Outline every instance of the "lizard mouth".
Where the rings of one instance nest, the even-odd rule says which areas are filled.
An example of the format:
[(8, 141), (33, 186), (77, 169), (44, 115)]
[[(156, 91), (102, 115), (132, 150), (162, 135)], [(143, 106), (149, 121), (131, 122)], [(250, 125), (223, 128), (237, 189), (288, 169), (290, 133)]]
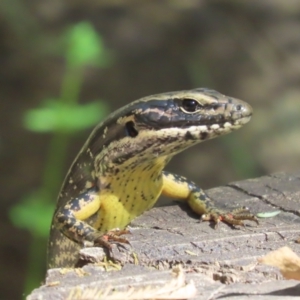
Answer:
[(231, 119), (228, 120), (219, 118), (204, 120), (203, 119), (202, 124), (199, 124), (199, 122), (186, 122), (180, 126), (180, 125), (176, 127), (183, 128), (188, 128), (192, 126), (199, 127), (204, 127), (208, 129), (211, 128), (211, 129), (220, 128), (226, 128), (235, 127), (237, 128), (249, 122), (252, 116), (252, 114), (249, 115), (240, 117), (241, 118), (236, 118), (235, 120)]
[(246, 116), (239, 119), (235, 121), (235, 124), (238, 125), (243, 125), (249, 122), (252, 116), (253, 115), (248, 115), (250, 116)]

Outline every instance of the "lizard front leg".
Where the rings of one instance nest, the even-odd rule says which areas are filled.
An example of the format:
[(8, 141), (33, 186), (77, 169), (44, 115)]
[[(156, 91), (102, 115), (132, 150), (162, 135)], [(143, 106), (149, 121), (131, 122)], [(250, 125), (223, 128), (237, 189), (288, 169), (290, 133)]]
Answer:
[(89, 224), (85, 221), (101, 210), (101, 202), (98, 189), (96, 188), (89, 188), (87, 191), (68, 201), (65, 206), (59, 209), (55, 214), (54, 219), (54, 223), (57, 229), (58, 229), (71, 240), (84, 246), (91, 246), (100, 245), (110, 249), (111, 247), (109, 241), (116, 241), (126, 243), (128, 243), (127, 240), (120, 237), (126, 231), (116, 231), (114, 230), (103, 233)]
[(225, 212), (215, 207), (213, 202), (202, 189), (198, 187), (195, 183), (188, 180), (182, 176), (163, 171), (163, 186), (162, 193), (163, 195), (183, 201), (186, 201), (191, 208), (196, 213), (201, 216), (201, 220), (206, 221), (211, 221), (215, 223), (215, 229), (220, 221), (233, 225), (237, 225), (244, 226), (243, 220), (248, 220), (256, 222), (258, 224), (257, 218), (252, 214), (251, 214), (247, 208), (240, 208), (235, 210), (231, 212)]

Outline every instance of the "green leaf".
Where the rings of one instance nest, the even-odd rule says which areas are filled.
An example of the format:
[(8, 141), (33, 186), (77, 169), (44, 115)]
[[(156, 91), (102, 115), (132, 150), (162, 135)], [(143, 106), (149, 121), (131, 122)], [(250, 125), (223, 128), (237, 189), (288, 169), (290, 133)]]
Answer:
[(259, 218), (269, 218), (274, 217), (282, 212), (280, 211), (271, 211), (269, 212), (258, 213), (255, 215)]
[(49, 132), (56, 131), (68, 133), (88, 128), (101, 121), (107, 113), (108, 109), (104, 102), (97, 101), (84, 105), (69, 105), (54, 99), (50, 99), (45, 102), (42, 108), (32, 109), (26, 112), (24, 119), (24, 123), (26, 128), (32, 131), (39, 132)]
[(68, 62), (71, 67), (80, 67), (87, 64), (95, 65), (101, 67), (106, 67), (109, 63), (110, 57), (107, 50), (105, 48), (101, 36), (97, 34), (92, 25), (88, 22), (80, 22), (68, 30), (66, 34), (67, 48), (66, 54)]
[(33, 236), (39, 236), (44, 238), (48, 236), (50, 228), (51, 220), (54, 210), (55, 200), (52, 205), (50, 201), (45, 201), (47, 194), (39, 192), (35, 192), (25, 197), (17, 204), (10, 209), (9, 214), (11, 220), (15, 226), (21, 228), (29, 230)]

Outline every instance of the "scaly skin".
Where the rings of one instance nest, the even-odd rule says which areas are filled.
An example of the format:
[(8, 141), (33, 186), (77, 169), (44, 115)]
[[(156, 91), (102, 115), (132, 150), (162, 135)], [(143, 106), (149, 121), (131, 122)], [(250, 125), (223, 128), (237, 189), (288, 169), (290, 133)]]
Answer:
[(216, 208), (204, 191), (184, 177), (166, 172), (164, 168), (174, 155), (202, 141), (226, 134), (241, 127), (251, 119), (252, 109), (247, 103), (221, 94), (215, 91), (203, 88), (192, 90), (166, 93), (149, 96), (133, 102), (111, 114), (94, 129), (73, 163), (64, 181), (58, 200), (52, 223), (48, 249), (48, 268), (67, 267), (75, 267), (78, 261), (78, 252), (81, 247), (99, 245), (110, 248), (109, 240), (127, 241), (114, 235), (110, 231), (116, 228), (124, 229), (132, 220), (153, 206), (161, 194), (187, 202), (191, 208), (205, 220), (211, 220), (217, 223), (223, 221), (237, 225), (243, 225), (242, 220), (248, 219), (256, 221), (255, 217), (244, 212), (235, 214), (223, 212)]

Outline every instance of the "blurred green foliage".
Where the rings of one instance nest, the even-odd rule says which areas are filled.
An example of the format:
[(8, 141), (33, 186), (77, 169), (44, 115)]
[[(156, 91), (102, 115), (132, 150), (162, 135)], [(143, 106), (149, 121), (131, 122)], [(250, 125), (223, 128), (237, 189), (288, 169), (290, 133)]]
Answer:
[(91, 24), (87, 22), (83, 22), (74, 26), (68, 30), (65, 35), (67, 50), (66, 56), (68, 67), (77, 67), (81, 68), (82, 66), (89, 65), (97, 66), (101, 68), (109, 66), (111, 62), (111, 57), (105, 48), (102, 40), (97, 33), (93, 28)]
[(92, 126), (99, 122), (108, 113), (108, 108), (104, 102), (99, 100), (83, 105), (78, 103), (79, 95), (83, 82), (83, 72), (86, 65), (102, 68), (109, 67), (112, 62), (111, 56), (104, 46), (102, 39), (88, 22), (82, 22), (67, 29), (63, 37), (65, 49), (63, 54), (66, 62), (66, 68), (62, 84), (61, 95), (57, 98), (43, 100), (40, 107), (31, 109), (26, 112), (24, 118), (24, 125), (28, 130), (39, 133), (52, 132), (52, 138), (50, 143), (44, 171), (39, 188), (24, 196), (19, 203), (10, 209), (10, 218), (15, 226), (28, 230), (33, 235), (29, 253), (27, 276), (23, 294), (27, 294), (41, 282), (44, 276), (43, 272), (45, 268), (44, 263), (46, 255), (46, 245), (52, 216), (55, 206), (56, 193), (63, 180), (63, 167), (68, 145), (72, 134)]
[(60, 101), (60, 99), (47, 99), (43, 104), (42, 108), (38, 108), (30, 110), (26, 113), (24, 120), (25, 126), (28, 130), (39, 132), (56, 132), (54, 131), (70, 133), (90, 127), (99, 121), (99, 115), (106, 111), (106, 107), (104, 103), (100, 102), (93, 102), (86, 105), (70, 105)]

